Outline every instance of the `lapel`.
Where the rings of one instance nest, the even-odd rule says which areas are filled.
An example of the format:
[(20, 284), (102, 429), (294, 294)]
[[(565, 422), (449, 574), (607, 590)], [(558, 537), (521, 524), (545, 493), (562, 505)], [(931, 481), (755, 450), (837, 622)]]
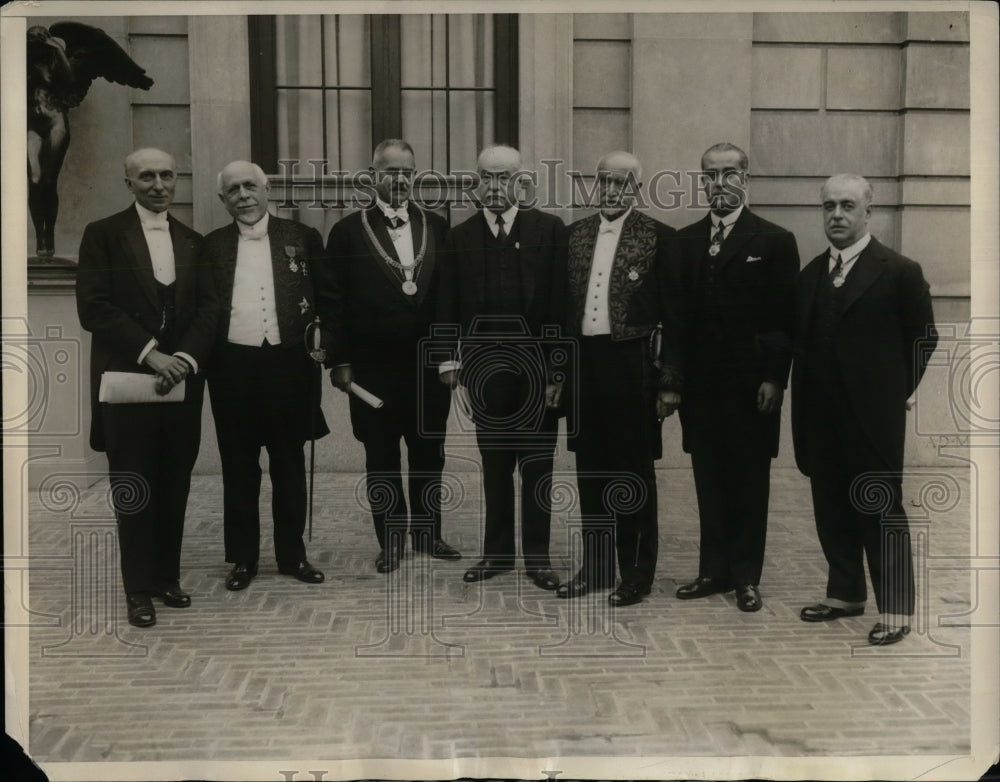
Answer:
[(515, 222), (520, 247), (518, 251), (519, 271), (523, 308), (523, 312), (530, 313), (534, 298), (536, 277), (537, 256), (540, 251), (544, 253), (544, 248), (540, 248), (540, 221), (536, 213), (530, 209), (520, 209), (517, 214)]
[(796, 297), (797, 334), (807, 334), (810, 325), (815, 304), (821, 285), (826, 283), (829, 257), (828, 251), (815, 258), (800, 272), (801, 280), (800, 287), (802, 295)]
[(197, 271), (194, 265), (198, 259), (193, 257), (191, 243), (181, 234), (180, 223), (168, 214), (169, 231), (174, 254), (176, 285), (176, 302), (184, 301), (197, 276)]
[(225, 313), (228, 320), (232, 298), (237, 258), (239, 238), (239, 232), (235, 219), (222, 230), (224, 230), (221, 252), (218, 262), (222, 271), (223, 283), (222, 300), (225, 304)]
[(872, 237), (869, 243), (855, 262), (844, 283), (844, 310), (845, 314), (851, 307), (882, 273), (883, 269), (882, 260), (885, 256), (885, 248)]
[(481, 208), (471, 220), (469, 235), (465, 246), (462, 250), (460, 258), (456, 259), (459, 263), (468, 264), (468, 272), (473, 278), (475, 286), (474, 291), (478, 298), (472, 311), (477, 313), (482, 312), (486, 301), (486, 260), (485, 245), (491, 235), (490, 227)]
[(127, 257), (131, 258), (133, 270), (136, 274), (140, 287), (155, 310), (159, 311), (161, 307), (157, 291), (150, 254), (136, 209), (133, 205), (124, 214), (124, 223), (123, 237), (129, 252)]
[(719, 268), (725, 267), (758, 232), (758, 223), (754, 216), (745, 205), (743, 210), (721, 246), (716, 262)]
[(426, 245), (423, 260), (415, 277), (418, 292), (413, 296), (408, 296), (402, 291), (398, 281), (397, 284), (403, 296), (419, 305), (423, 303), (428, 293), (434, 273), (437, 257), (436, 237), (430, 226), (427, 213), (422, 210), (411, 201), (408, 205), (408, 211), (412, 228), (412, 239), (415, 259), (419, 253), (423, 240), (424, 231), (427, 230)]
[(577, 307), (582, 317), (583, 310), (600, 222), (600, 214), (596, 214), (582, 220), (571, 234), (569, 241), (568, 266), (568, 276), (571, 283), (570, 289)]

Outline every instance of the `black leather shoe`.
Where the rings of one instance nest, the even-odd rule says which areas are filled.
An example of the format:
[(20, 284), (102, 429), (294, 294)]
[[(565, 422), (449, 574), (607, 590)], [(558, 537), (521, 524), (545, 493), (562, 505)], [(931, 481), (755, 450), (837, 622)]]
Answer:
[(451, 561), (456, 561), (462, 558), (461, 553), (442, 539), (436, 539), (428, 546), (414, 546), (414, 550), (424, 553), (436, 559)]
[(231, 591), (237, 591), (242, 590), (248, 587), (252, 580), (257, 574), (257, 564), (251, 564), (237, 563), (233, 567), (228, 575), (226, 582), (226, 588)]
[(741, 611), (748, 612), (755, 612), (761, 609), (763, 604), (758, 588), (754, 585), (742, 585), (737, 588), (737, 606)]
[(709, 596), (714, 594), (728, 592), (733, 588), (729, 583), (717, 578), (699, 576), (695, 581), (684, 585), (678, 588), (676, 592), (676, 597), (683, 600), (700, 598)]
[(528, 570), (527, 574), (536, 587), (545, 590), (556, 590), (560, 584), (558, 576), (550, 569), (538, 569)]
[(868, 640), (871, 645), (890, 645), (901, 641), (910, 631), (910, 627), (905, 625), (895, 630), (891, 630), (885, 625), (880, 622), (875, 624), (868, 636)]
[(586, 579), (583, 574), (578, 572), (570, 581), (564, 583), (559, 586), (556, 593), (558, 598), (574, 598), (586, 595), (593, 587)]
[(510, 572), (513, 568), (512, 564), (507, 564), (494, 560), (486, 559), (482, 559), (471, 568), (466, 571), (463, 577), (464, 581), (470, 583), (486, 580), (505, 573)]
[(182, 590), (178, 583), (173, 583), (157, 591), (156, 594), (163, 602), (167, 607), (176, 608), (185, 608), (191, 606), (191, 599), (189, 594)]
[(155, 610), (149, 595), (144, 593), (127, 593), (126, 598), (128, 620), (129, 624), (141, 628), (153, 626), (156, 622), (156, 617)]
[(380, 573), (389, 573), (398, 569), (400, 564), (400, 555), (397, 549), (393, 548), (387, 551), (383, 549), (378, 556), (375, 563), (376, 571)]
[(864, 607), (852, 608), (848, 609), (821, 604), (818, 604), (804, 607), (800, 612), (800, 617), (803, 621), (812, 622), (818, 622), (829, 621), (847, 617), (859, 616), (864, 614)]
[(279, 573), (283, 575), (289, 575), (304, 583), (315, 584), (322, 583), (325, 579), (324, 574), (313, 566), (306, 560), (303, 560), (295, 566), (290, 568), (285, 568), (279, 567)]
[(614, 591), (609, 594), (608, 601), (612, 606), (621, 607), (636, 604), (642, 601), (643, 597), (649, 595), (651, 591), (650, 586), (632, 582), (623, 581)]

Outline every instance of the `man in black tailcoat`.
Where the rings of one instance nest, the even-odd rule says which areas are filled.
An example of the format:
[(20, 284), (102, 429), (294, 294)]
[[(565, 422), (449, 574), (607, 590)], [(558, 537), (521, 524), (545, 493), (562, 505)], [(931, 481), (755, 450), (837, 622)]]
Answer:
[(558, 588), (557, 596), (571, 599), (615, 584), (616, 561), (622, 580), (607, 598), (611, 605), (620, 607), (638, 603), (651, 592), (658, 554), (657, 490), (653, 462), (662, 456), (661, 425), (663, 418), (672, 414), (681, 402), (683, 326), (679, 264), (674, 229), (639, 212), (635, 206), (641, 182), (641, 162), (627, 151), (614, 151), (601, 158), (596, 177), (601, 212), (569, 225), (564, 256), (564, 303), (559, 307), (567, 335), (579, 338), (578, 364), (566, 389), (550, 388), (550, 405), (565, 399), (570, 430), (580, 427), (568, 444), (575, 452), (583, 531), (582, 564), (577, 574)]
[(201, 262), (212, 267), (222, 308), (217, 336), (216, 358), (208, 382), (223, 472), (225, 557), (233, 566), (225, 581), (228, 590), (243, 590), (257, 574), (260, 549), (259, 498), (262, 474), (259, 462), (261, 447), (267, 449), (272, 490), (272, 512), (275, 555), (279, 572), (310, 584), (322, 583), (324, 575), (307, 560), (303, 538), (307, 508), (304, 442), (329, 433), (320, 408), (319, 381), (305, 346), (305, 332), (316, 316), (313, 288), (314, 269), (322, 262), (322, 238), (314, 228), (267, 214), (269, 183), (263, 169), (248, 161), (233, 161), (218, 176), (218, 196), (234, 220), (206, 236)]
[[(179, 584), (183, 527), (192, 469), (199, 451), (205, 366), (212, 348), (218, 308), (209, 269), (197, 263), (202, 236), (168, 214), (177, 179), (174, 158), (164, 151), (146, 148), (131, 153), (125, 160), (125, 182), (136, 202), (123, 211), (86, 226), (80, 248), (75, 298), (82, 327), (92, 333), (90, 371), (92, 412), (90, 446), (107, 454), (118, 528), (122, 578), (127, 600), (128, 621), (136, 627), (151, 627), (157, 620), (151, 597), (158, 597), (169, 607), (186, 608), (192, 601)], [(148, 373), (150, 388), (163, 395), (183, 381), (184, 401), (112, 404), (99, 402), (102, 372)]]

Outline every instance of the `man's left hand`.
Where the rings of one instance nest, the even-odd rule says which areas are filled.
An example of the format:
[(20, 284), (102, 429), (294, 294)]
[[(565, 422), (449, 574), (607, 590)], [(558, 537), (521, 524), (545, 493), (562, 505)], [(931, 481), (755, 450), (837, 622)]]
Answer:
[(766, 414), (771, 414), (779, 411), (783, 400), (783, 389), (776, 384), (768, 381), (764, 381), (759, 388), (757, 394), (757, 406), (759, 411)]
[(681, 397), (679, 393), (671, 391), (660, 391), (657, 396), (656, 405), (656, 413), (658, 418), (662, 420), (672, 415), (680, 405), (681, 401)]

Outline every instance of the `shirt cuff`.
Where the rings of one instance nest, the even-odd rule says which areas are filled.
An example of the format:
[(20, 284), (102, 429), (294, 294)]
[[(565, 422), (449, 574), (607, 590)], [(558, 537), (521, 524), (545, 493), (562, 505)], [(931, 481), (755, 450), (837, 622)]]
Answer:
[(151, 338), (139, 355), (137, 360), (137, 364), (142, 365), (150, 352), (157, 347), (158, 343), (155, 338)]
[(197, 362), (191, 355), (187, 353), (182, 351), (178, 351), (173, 354), (175, 357), (179, 357), (185, 361), (190, 365), (192, 370), (194, 374), (198, 374), (198, 366)]
[(443, 374), (450, 371), (458, 371), (461, 367), (461, 362), (456, 360), (442, 362), (439, 366), (439, 374)]

